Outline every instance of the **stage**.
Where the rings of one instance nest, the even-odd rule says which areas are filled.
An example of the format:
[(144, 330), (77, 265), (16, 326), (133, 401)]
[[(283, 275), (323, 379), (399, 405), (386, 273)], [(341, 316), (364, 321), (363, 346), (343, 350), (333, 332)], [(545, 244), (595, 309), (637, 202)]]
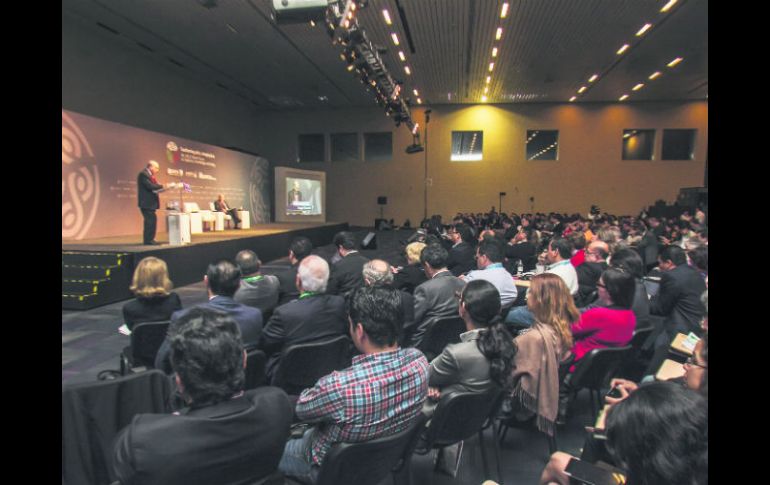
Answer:
[(135, 265), (144, 257), (154, 256), (164, 260), (168, 265), (170, 276), (176, 286), (182, 286), (201, 281), (209, 263), (222, 259), (233, 259), (238, 251), (250, 248), (264, 262), (287, 256), (289, 243), (294, 237), (303, 236), (308, 237), (315, 247), (329, 244), (335, 233), (348, 229), (348, 223), (322, 223), (277, 223), (254, 225), (251, 229), (216, 231), (193, 234), (191, 243), (179, 246), (169, 246), (167, 233), (158, 233), (156, 239), (162, 245), (156, 246), (146, 246), (140, 243), (141, 235), (125, 236), (62, 242), (62, 307), (68, 309), (84, 309), (131, 298), (131, 294), (128, 289)]

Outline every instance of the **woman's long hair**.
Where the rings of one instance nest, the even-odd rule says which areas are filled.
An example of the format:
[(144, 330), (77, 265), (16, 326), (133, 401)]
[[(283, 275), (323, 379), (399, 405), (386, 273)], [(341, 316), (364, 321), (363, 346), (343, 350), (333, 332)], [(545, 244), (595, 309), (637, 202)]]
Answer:
[(461, 302), (475, 327), (487, 329), (481, 332), (477, 344), (479, 351), (490, 361), (490, 378), (503, 388), (507, 388), (512, 374), (513, 360), (516, 351), (513, 344), (513, 338), (504, 325), (500, 314), (501, 306), (500, 295), (496, 287), (486, 280), (473, 280), (464, 287), (461, 297)]
[(173, 284), (169, 278), (168, 269), (166, 264), (163, 260), (153, 257), (146, 257), (139, 262), (134, 272), (132, 282), (129, 289), (139, 298), (150, 298), (167, 296), (173, 287)]
[(530, 281), (530, 287), (527, 293), (527, 307), (533, 314), (535, 321), (553, 328), (560, 337), (562, 344), (562, 349), (570, 349), (574, 343), (571, 331), (571, 325), (580, 320), (580, 313), (576, 306), (568, 288), (560, 276), (549, 273), (535, 275)]

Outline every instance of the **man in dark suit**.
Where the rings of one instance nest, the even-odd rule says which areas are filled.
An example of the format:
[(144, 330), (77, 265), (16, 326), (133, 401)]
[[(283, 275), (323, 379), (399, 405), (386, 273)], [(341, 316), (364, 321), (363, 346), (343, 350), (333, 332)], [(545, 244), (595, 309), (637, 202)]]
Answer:
[[(381, 286), (396, 289), (394, 283), (394, 274), (391, 265), (384, 260), (374, 259), (364, 264), (362, 272), (365, 286)], [(399, 289), (398, 294), (400, 298), (403, 318), (398, 324), (398, 340), (400, 344), (404, 344), (403, 337), (403, 328), (412, 326), (414, 319), (414, 295)]]
[[(239, 267), (226, 259), (214, 264), (209, 265), (204, 280), (207, 290), (209, 301), (193, 308), (204, 307), (224, 312), (233, 318), (239, 327), (243, 344), (247, 349), (254, 348), (257, 344), (262, 331), (263, 323), (262, 313), (259, 309), (236, 302), (233, 298), (240, 285), (241, 273)], [(170, 374), (170, 343), (167, 337), (156, 354), (155, 368), (163, 370)], [(176, 322), (191, 309), (176, 311), (171, 318), (170, 329), (175, 326)]]
[(199, 483), (235, 484), (254, 483), (277, 469), (289, 432), (293, 412), (287, 396), (282, 390), (272, 387), (263, 387), (243, 392), (246, 355), (236, 322), (228, 315), (209, 308), (198, 307), (188, 312), (180, 318), (170, 332), (171, 360), (178, 389), (189, 406), (173, 414), (140, 414), (119, 434), (114, 446), (113, 472), (121, 484), (171, 485)]
[(442, 247), (436, 244), (427, 246), (422, 252), (421, 260), (429, 280), (417, 286), (414, 292), (415, 307), (414, 318), (414, 324), (405, 329), (405, 337), (411, 346), (418, 346), (427, 331), (437, 320), (459, 316), (459, 300), (456, 293), (462, 289), (465, 283), (450, 272), (447, 267), (448, 252)]
[(242, 275), (239, 288), (236, 292), (233, 298), (236, 302), (257, 308), (262, 312), (263, 318), (272, 313), (273, 309), (277, 306), (279, 294), (279, 281), (277, 277), (273, 275), (264, 275), (260, 273), (261, 262), (256, 253), (250, 250), (242, 250), (236, 256), (235, 261), (241, 271)]
[(644, 261), (646, 273), (649, 272), (658, 263), (659, 247), (659, 238), (662, 234), (662, 227), (657, 219), (650, 217), (646, 223), (646, 229), (641, 239), (638, 244), (637, 248)]
[(329, 277), (329, 267), (327, 262), (319, 256), (311, 255), (304, 258), (299, 265), (296, 280), (296, 285), (300, 292), (299, 298), (276, 308), (262, 333), (258, 345), (268, 356), (267, 373), (269, 380), (274, 377), (284, 350), (291, 345), (311, 342), (346, 334), (348, 324), (344, 298), (325, 293)]
[(522, 271), (525, 272), (535, 271), (537, 262), (537, 251), (535, 246), (532, 242), (534, 236), (532, 228), (527, 227), (520, 230), (509, 240), (505, 248), (505, 256), (508, 262), (507, 268), (513, 274), (518, 273), (518, 261), (522, 262)]
[(584, 307), (594, 302), (598, 297), (598, 292), (597, 285), (602, 273), (608, 268), (607, 259), (609, 255), (609, 245), (605, 242), (597, 239), (589, 244), (584, 250), (585, 256), (584, 262), (575, 268), (578, 280), (578, 292), (575, 297), (576, 303), (578, 307)]
[(286, 271), (281, 271), (276, 273), (280, 283), (279, 296), (278, 305), (282, 305), (299, 297), (299, 291), (296, 286), (297, 269), (299, 264), (304, 258), (312, 253), (313, 246), (311, 241), (307, 237), (301, 236), (292, 240), (290, 245), (288, 257), (291, 265)]
[(155, 212), (160, 206), (158, 193), (166, 188), (170, 187), (170, 184), (164, 185), (159, 183), (156, 179), (155, 175), (159, 170), (159, 165), (156, 161), (150, 160), (146, 167), (138, 174), (137, 181), (138, 206), (142, 214), (144, 220), (143, 231), (143, 245), (160, 245), (155, 239), (157, 224), (157, 217)]
[(215, 211), (219, 212), (223, 212), (231, 216), (234, 224), (234, 229), (239, 229), (239, 225), (241, 221), (235, 208), (230, 208), (224, 198), (223, 194), (218, 194), (218, 198), (214, 203)]
[(356, 288), (363, 286), (362, 267), (369, 259), (362, 255), (355, 249), (356, 245), (356, 241), (354, 235), (346, 231), (337, 233), (334, 237), (333, 243), (337, 248), (338, 253), (341, 259), (333, 264), (327, 290), (329, 294), (339, 295), (345, 297)]
[(454, 276), (459, 276), (472, 270), (476, 269), (474, 238), (472, 229), (467, 224), (461, 223), (455, 225), (453, 230), (448, 233), (453, 244), (449, 250), (447, 263), (447, 267)]

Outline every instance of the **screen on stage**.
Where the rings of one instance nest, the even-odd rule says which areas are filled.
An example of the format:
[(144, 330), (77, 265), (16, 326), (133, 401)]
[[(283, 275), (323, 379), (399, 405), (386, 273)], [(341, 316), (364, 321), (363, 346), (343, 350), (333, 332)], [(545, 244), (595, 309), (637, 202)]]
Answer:
[(281, 222), (301, 221), (318, 222), (325, 222), (325, 173), (321, 172), (280, 167), (275, 167), (275, 195), (276, 221)]

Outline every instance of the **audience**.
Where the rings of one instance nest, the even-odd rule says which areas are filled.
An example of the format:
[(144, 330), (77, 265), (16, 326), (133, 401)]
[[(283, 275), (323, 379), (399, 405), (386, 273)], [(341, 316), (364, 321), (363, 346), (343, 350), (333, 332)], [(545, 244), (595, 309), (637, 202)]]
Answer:
[[(646, 328), (650, 326), (650, 304), (646, 289), (642, 281), (644, 266), (641, 258), (635, 250), (631, 249), (621, 249), (612, 254), (610, 261), (610, 267), (623, 270), (631, 274), (635, 281), (635, 291), (632, 306), (631, 308), (636, 318), (636, 329)], [(597, 305), (603, 304), (598, 301)]]
[(505, 247), (505, 255), (510, 264), (509, 268), (517, 268), (519, 263), (522, 265), (522, 272), (530, 272), (535, 270), (537, 262), (537, 249), (534, 240), (534, 233), (532, 229), (528, 228), (520, 228), (513, 237), (509, 239)]
[(576, 296), (576, 305), (582, 307), (592, 303), (597, 297), (597, 283), (603, 271), (607, 269), (608, 265), (606, 261), (609, 255), (609, 247), (606, 242), (597, 239), (589, 244), (584, 252), (584, 262), (576, 268), (576, 272), (578, 280), (578, 292)]
[(177, 386), (188, 406), (172, 414), (138, 414), (117, 438), (114, 447), (113, 472), (120, 484), (164, 485), (202, 483), (233, 484), (252, 483), (276, 471), (289, 430), (292, 415), (288, 397), (279, 389), (267, 386), (243, 392), (246, 355), (237, 323), (227, 314), (205, 307), (198, 307), (190, 310), (176, 320), (169, 334), (171, 361)]
[(356, 241), (354, 235), (346, 231), (337, 233), (334, 237), (333, 242), (341, 259), (333, 264), (329, 280), (327, 292), (332, 295), (339, 295), (345, 297), (356, 288), (363, 286), (363, 280), (361, 272), (363, 266), (369, 259), (360, 254), (356, 249)]
[(412, 294), (417, 286), (427, 280), (424, 269), (420, 261), (420, 255), (427, 244), (415, 241), (406, 245), (406, 253), (407, 265), (403, 267), (394, 270), (394, 287), (405, 292)]
[[(392, 268), (386, 261), (379, 259), (374, 259), (364, 264), (362, 272), (365, 286), (380, 286), (394, 288), (394, 276)], [(413, 326), (414, 318), (414, 296), (399, 289), (398, 293), (400, 298), (403, 315), (403, 319), (398, 322), (398, 338), (399, 344), (403, 342), (403, 328)]]
[(276, 276), (278, 277), (280, 284), (278, 305), (282, 305), (299, 297), (299, 291), (296, 286), (296, 279), (298, 266), (301, 261), (312, 253), (313, 245), (308, 237), (300, 236), (292, 240), (290, 244), (288, 256), (291, 267), (286, 271), (279, 272)]
[(169, 277), (167, 266), (163, 260), (153, 257), (146, 257), (141, 260), (135, 269), (130, 289), (136, 298), (124, 304), (122, 309), (123, 319), (128, 330), (132, 330), (135, 324), (139, 323), (170, 320), (172, 314), (182, 308), (181, 300), (177, 294), (171, 291), (173, 285)]
[(448, 234), (452, 244), (447, 262), (447, 267), (455, 277), (466, 273), (471, 270), (476, 268), (475, 253), (475, 243), (472, 229), (467, 224), (459, 223), (449, 230)]
[(261, 262), (258, 257), (253, 251), (247, 250), (242, 250), (236, 255), (235, 262), (240, 269), (242, 274), (240, 285), (233, 298), (237, 302), (260, 309), (263, 315), (270, 315), (278, 302), (280, 286), (280, 283), (277, 277), (273, 275), (264, 275), (260, 273)]
[(478, 270), (471, 271), (466, 275), (461, 277), (466, 283), (476, 280), (487, 280), (495, 286), (499, 293), (501, 301), (502, 310), (507, 311), (516, 299), (518, 291), (511, 275), (503, 266), (503, 243), (495, 238), (488, 238), (481, 241), (476, 250), (476, 259)]
[(297, 403), (295, 413), (299, 419), (317, 424), (305, 432), (303, 437), (287, 441), (279, 467), (285, 474), (314, 481), (330, 447), (336, 442), (362, 442), (393, 434), (407, 428), (418, 416), (426, 398), (428, 385), (428, 363), (421, 352), (413, 348), (401, 349), (396, 343), (398, 321), (402, 318), (398, 291), (388, 288), (374, 286), (354, 289), (348, 301), (349, 331), (354, 343), (361, 355), (354, 357), (351, 367), (341, 371), (336, 371), (320, 379), (315, 386), (302, 392)]

